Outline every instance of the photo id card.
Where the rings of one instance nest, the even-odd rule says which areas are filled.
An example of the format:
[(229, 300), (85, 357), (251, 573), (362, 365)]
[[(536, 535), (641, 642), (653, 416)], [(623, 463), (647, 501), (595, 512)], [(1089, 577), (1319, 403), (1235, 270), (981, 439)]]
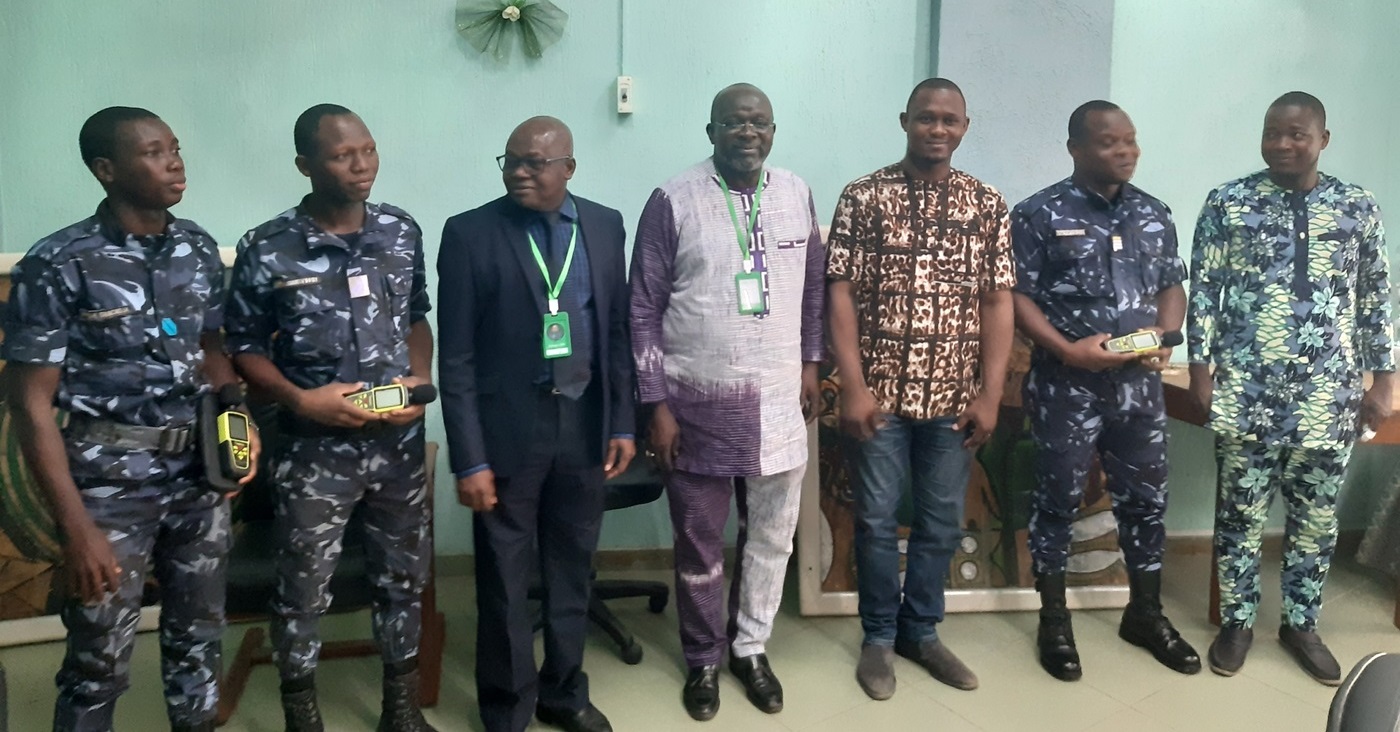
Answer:
[(543, 333), (542, 338), (544, 359), (551, 359), (567, 357), (572, 354), (571, 337), (568, 312), (562, 312), (555, 314), (546, 314), (543, 319)]
[(738, 313), (746, 315), (757, 314), (765, 311), (765, 306), (762, 285), (762, 275), (758, 272), (743, 272), (736, 275), (736, 283), (738, 302)]

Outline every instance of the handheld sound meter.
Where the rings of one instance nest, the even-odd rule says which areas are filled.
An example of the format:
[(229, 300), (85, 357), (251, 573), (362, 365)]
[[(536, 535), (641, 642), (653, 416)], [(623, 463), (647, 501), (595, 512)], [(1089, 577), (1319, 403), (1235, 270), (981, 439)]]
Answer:
[(217, 418), (218, 440), (221, 446), (219, 455), (222, 471), (227, 475), (241, 477), (246, 476), (251, 466), (250, 419), (240, 412), (229, 410), (219, 414)]
[(249, 416), (235, 408), (242, 400), (239, 387), (234, 383), (222, 388), (218, 394), (207, 394), (201, 402), (199, 423), (201, 449), (206, 471), (206, 477), (212, 490), (224, 493), (240, 490), (239, 481), (252, 471), (251, 439), (254, 427)]
[(346, 399), (359, 408), (375, 413), (396, 411), (412, 404), (425, 404), (434, 401), (437, 396), (437, 390), (433, 385), (427, 384), (416, 386), (410, 389), (401, 384), (391, 384), (374, 387), (346, 395)]
[(1103, 343), (1103, 347), (1107, 350), (1116, 353), (1140, 354), (1157, 350), (1163, 347), (1172, 347), (1178, 345), (1183, 341), (1180, 331), (1171, 331), (1163, 334), (1160, 338), (1156, 332), (1151, 330), (1141, 330), (1130, 334), (1113, 338)]

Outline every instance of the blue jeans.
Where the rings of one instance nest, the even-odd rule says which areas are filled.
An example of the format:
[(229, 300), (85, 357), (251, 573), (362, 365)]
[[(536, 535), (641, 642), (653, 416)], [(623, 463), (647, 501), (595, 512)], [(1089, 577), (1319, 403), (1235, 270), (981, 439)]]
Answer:
[[(936, 626), (944, 617), (944, 588), (951, 561), (960, 540), (963, 509), (972, 455), (963, 445), (964, 433), (953, 430), (954, 417), (917, 421), (885, 414), (886, 422), (873, 438), (860, 445), (856, 469), (856, 528), (855, 539), (860, 615), (866, 644), (892, 646), (897, 636), (914, 644), (937, 638)], [(901, 589), (897, 509), (912, 467), (911, 490), (914, 510), (908, 543), (905, 579)]]

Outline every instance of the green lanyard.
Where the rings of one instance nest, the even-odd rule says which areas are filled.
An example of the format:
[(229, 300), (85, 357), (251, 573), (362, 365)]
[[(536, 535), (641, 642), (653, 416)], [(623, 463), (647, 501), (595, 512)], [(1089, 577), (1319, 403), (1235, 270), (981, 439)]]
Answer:
[(722, 175), (718, 176), (725, 194), (728, 211), (734, 226), (739, 245), (743, 258), (744, 272), (752, 272), (754, 265), (750, 246), (760, 207), (761, 195), (763, 188), (763, 175), (760, 169), (753, 207), (751, 208), (747, 230), (742, 228), (733, 202), (729, 186)]
[(577, 223), (575, 222), (572, 227), (569, 245), (563, 266), (556, 281), (552, 285), (548, 267), (532, 235), (527, 231), (527, 238), (531, 247), (534, 258), (538, 266), (547, 288), (548, 307), (551, 315), (557, 314), (559, 310), (559, 296), (569, 272), (575, 249), (577, 230)]

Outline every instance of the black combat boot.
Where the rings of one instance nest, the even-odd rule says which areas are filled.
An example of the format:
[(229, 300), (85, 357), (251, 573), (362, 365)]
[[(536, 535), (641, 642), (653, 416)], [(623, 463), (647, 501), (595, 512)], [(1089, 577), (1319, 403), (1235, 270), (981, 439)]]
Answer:
[(1201, 670), (1200, 657), (1190, 644), (1186, 642), (1163, 614), (1160, 599), (1161, 571), (1144, 572), (1135, 571), (1129, 573), (1130, 587), (1130, 601), (1123, 614), (1119, 632), (1120, 637), (1130, 643), (1148, 650), (1159, 662), (1175, 671), (1186, 674), (1195, 674)]
[(1040, 594), (1041, 602), (1037, 640), (1038, 659), (1043, 668), (1052, 676), (1063, 681), (1075, 681), (1082, 677), (1082, 669), (1074, 638), (1070, 614), (1066, 602), (1065, 573), (1057, 573), (1036, 577), (1036, 587)]
[(419, 704), (419, 693), (420, 679), (416, 657), (396, 664), (386, 664), (384, 668), (382, 713), (377, 728), (377, 732), (438, 732), (423, 717)]
[(283, 680), (281, 684), (281, 696), (286, 732), (324, 732), (324, 727), (317, 703), (314, 676), (308, 675), (297, 679)]

